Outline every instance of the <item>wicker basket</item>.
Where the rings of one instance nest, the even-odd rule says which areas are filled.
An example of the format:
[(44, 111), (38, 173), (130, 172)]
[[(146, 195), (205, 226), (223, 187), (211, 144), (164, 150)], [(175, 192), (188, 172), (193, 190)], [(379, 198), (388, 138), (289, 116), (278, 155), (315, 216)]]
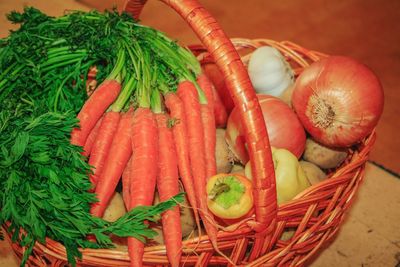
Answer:
[[(204, 62), (215, 62), (222, 72), (235, 104), (239, 108), (245, 127), (252, 165), (255, 189), (254, 196), (260, 205), (255, 208), (255, 216), (218, 232), (218, 247), (227, 254), (232, 262), (215, 253), (208, 237), (204, 235), (184, 241), (182, 264), (202, 266), (219, 265), (280, 266), (304, 266), (313, 254), (337, 232), (364, 176), (365, 164), (375, 139), (375, 133), (371, 134), (359, 144), (349, 149), (348, 157), (342, 165), (330, 173), (328, 179), (307, 189), (287, 204), (277, 207), (275, 180), (268, 136), (263, 122), (251, 120), (262, 113), (242, 60), (246, 64), (250, 50), (262, 45), (269, 45), (275, 47), (282, 52), (297, 74), (306, 66), (326, 55), (314, 51), (310, 51), (290, 42), (277, 42), (270, 40), (253, 40), (237, 39), (229, 40), (211, 15), (194, 0), (162, 0), (169, 6), (176, 10), (190, 25), (205, 46), (193, 46), (194, 50)], [(67, 264), (65, 248), (59, 243), (47, 238), (46, 244), (37, 243), (27, 263), (31, 266), (63, 266)], [(84, 249), (80, 266), (129, 266), (129, 257), (126, 249)], [(144, 265), (168, 265), (165, 246), (150, 246), (145, 248)], [(126, 10), (138, 16), (146, 0), (130, 0), (126, 6)], [(18, 257), (22, 256), (24, 249), (15, 244), (11, 245)], [(293, 235), (288, 238), (282, 236), (285, 231), (291, 231)], [(248, 51), (240, 58), (238, 51)]]

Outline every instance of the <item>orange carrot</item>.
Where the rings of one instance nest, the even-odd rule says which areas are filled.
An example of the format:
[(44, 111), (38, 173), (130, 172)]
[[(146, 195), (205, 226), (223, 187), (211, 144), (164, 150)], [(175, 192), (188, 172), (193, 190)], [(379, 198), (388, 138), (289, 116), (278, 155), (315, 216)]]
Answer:
[(213, 86), (211, 82), (208, 78), (204, 73), (200, 74), (199, 74), (197, 78), (197, 82), (200, 87), (204, 93), (207, 99), (207, 105), (214, 109), (214, 105)]
[(101, 117), (98, 121), (95, 126), (91, 131), (84, 145), (82, 155), (86, 156), (87, 157), (90, 155), (92, 148), (97, 136), (103, 117)]
[(98, 217), (102, 217), (107, 206), (113, 194), (124, 169), (132, 153), (131, 138), (131, 134), (132, 110), (130, 110), (122, 115), (106, 160), (107, 162), (99, 178), (95, 192), (99, 201), (93, 204), (91, 208), (91, 214)]
[(89, 134), (100, 118), (109, 106), (112, 104), (119, 94), (121, 89), (121, 84), (115, 80), (106, 80), (102, 83), (98, 87), (88, 99), (83, 106), (77, 117), (78, 118), (80, 127), (78, 128), (74, 128), (71, 133), (71, 143), (83, 147)]
[(219, 96), (219, 97), (223, 104), (228, 115), (229, 115), (234, 107), (234, 104), (233, 99), (226, 85), (224, 76), (220, 69), (218, 68), (216, 64), (212, 63), (208, 64), (203, 65), (203, 70), (209, 79), (213, 84)]
[[(148, 108), (139, 108), (134, 112), (132, 127), (132, 148), (133, 152), (131, 162), (130, 191), (129, 210), (139, 205), (151, 205), (153, 201), (158, 170), (154, 165), (158, 162), (158, 135), (157, 124), (152, 111)], [(144, 252), (144, 244), (139, 240), (132, 237), (128, 237), (128, 250), (130, 258), (130, 266), (142, 266), (142, 260)]]
[(122, 189), (123, 199), (126, 209), (128, 210), (130, 206), (129, 202), (130, 196), (130, 179), (131, 173), (132, 157), (131, 157), (128, 162), (122, 174)]
[(215, 249), (217, 249), (217, 228), (214, 219), (208, 209), (207, 204), (206, 183), (205, 156), (204, 133), (202, 123), (199, 99), (196, 89), (192, 83), (184, 80), (178, 87), (177, 93), (183, 103), (185, 111), (188, 132), (189, 148), (189, 155), (193, 177), (194, 184), (197, 201), (202, 219), (207, 233)]
[[(179, 192), (178, 172), (177, 157), (173, 140), (173, 135), (171, 130), (168, 125), (168, 116), (160, 113), (156, 115), (159, 139), (158, 143), (159, 151), (158, 165), (157, 188), (159, 195), (161, 201), (165, 201), (178, 194)], [(179, 206), (176, 206), (172, 209), (167, 211), (162, 214), (162, 225), (163, 233), (169, 264), (174, 267), (178, 267), (180, 264), (180, 260), (182, 252), (182, 232), (180, 220), (180, 213)]]
[(205, 74), (200, 74), (197, 79), (198, 83), (200, 87), (204, 93), (207, 99), (207, 104), (201, 104), (201, 117), (203, 126), (204, 136), (205, 153), (206, 167), (206, 175), (207, 179), (212, 176), (216, 174), (216, 162), (215, 158), (216, 138), (216, 126), (214, 112), (214, 99), (213, 94), (212, 85)]
[(225, 128), (227, 123), (228, 117), (228, 115), (225, 107), (219, 95), (214, 86), (212, 86), (213, 91), (214, 103), (214, 112), (216, 127), (221, 128)]
[(165, 94), (165, 104), (169, 111), (171, 119), (176, 120), (172, 128), (174, 141), (175, 145), (175, 150), (177, 151), (178, 167), (179, 173), (185, 190), (187, 194), (188, 201), (193, 208), (193, 213), (195, 217), (196, 222), (199, 227), (200, 223), (197, 209), (198, 205), (196, 200), (196, 196), (193, 184), (193, 177), (191, 171), (189, 155), (189, 145), (187, 125), (184, 107), (182, 101), (176, 94), (172, 93)]
[(216, 174), (217, 170), (216, 165), (215, 153), (216, 143), (216, 130), (214, 117), (209, 107), (203, 104), (201, 107), (201, 115), (202, 123), (204, 134), (205, 156), (206, 166), (205, 164), (206, 170), (206, 178), (207, 180), (211, 177)]
[(104, 115), (103, 120), (101, 125), (89, 159), (89, 165), (93, 167), (93, 174), (89, 175), (90, 179), (94, 189), (97, 184), (107, 158), (109, 155), (110, 149), (113, 142), (114, 136), (117, 130), (121, 116), (120, 112), (109, 111)]

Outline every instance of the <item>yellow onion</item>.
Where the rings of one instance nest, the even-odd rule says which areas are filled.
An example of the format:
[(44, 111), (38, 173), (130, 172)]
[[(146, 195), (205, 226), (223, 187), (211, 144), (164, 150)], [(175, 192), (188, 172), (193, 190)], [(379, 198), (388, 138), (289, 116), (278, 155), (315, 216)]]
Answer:
[(372, 132), (378, 121), (382, 113), (384, 99), (382, 87), (377, 77), (369, 68), (353, 59), (341, 56), (331, 56), (314, 63), (304, 70), (296, 80), (292, 98), (292, 105), (306, 130), (319, 142), (325, 145), (335, 147), (345, 147), (350, 146), (358, 142)]
[[(260, 95), (257, 95), (267, 128), (267, 130), (271, 146), (287, 149), (299, 158), (304, 151), (306, 139), (305, 131), (299, 120), (293, 110), (288, 105), (278, 98), (268, 95)], [(244, 131), (240, 120), (239, 111), (236, 106), (232, 111), (228, 119), (225, 138), (231, 150), (235, 156), (241, 163), (246, 164), (249, 158), (246, 142), (244, 136)]]

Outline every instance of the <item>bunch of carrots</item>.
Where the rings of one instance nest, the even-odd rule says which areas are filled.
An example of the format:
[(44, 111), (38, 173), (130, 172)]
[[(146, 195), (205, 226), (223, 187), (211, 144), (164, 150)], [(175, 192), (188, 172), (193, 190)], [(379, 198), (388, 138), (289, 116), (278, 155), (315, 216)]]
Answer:
[[(206, 199), (206, 183), (208, 178), (216, 174), (215, 148), (216, 144), (216, 127), (226, 122), (226, 113), (211, 83), (203, 73), (197, 60), (188, 50), (180, 47), (158, 32), (154, 32), (151, 44), (146, 46), (135, 43), (122, 42), (114, 68), (105, 80), (97, 86), (78, 114), (79, 126), (71, 132), (71, 143), (83, 147), (83, 152), (93, 169), (88, 178), (92, 184), (92, 189), (99, 201), (92, 205), (90, 213), (101, 218), (121, 178), (122, 180), (124, 205), (129, 210), (139, 205), (152, 205), (155, 189), (159, 192), (161, 202), (170, 198), (179, 193), (179, 178), (183, 185), (198, 225), (201, 219), (214, 248), (218, 251), (217, 240), (217, 227), (212, 214), (208, 211)], [(169, 262), (173, 266), (179, 266), (182, 250), (182, 242), (179, 206), (162, 214), (163, 233)], [(144, 250), (144, 240), (133, 237), (128, 237), (128, 249), (132, 266), (141, 266)]]

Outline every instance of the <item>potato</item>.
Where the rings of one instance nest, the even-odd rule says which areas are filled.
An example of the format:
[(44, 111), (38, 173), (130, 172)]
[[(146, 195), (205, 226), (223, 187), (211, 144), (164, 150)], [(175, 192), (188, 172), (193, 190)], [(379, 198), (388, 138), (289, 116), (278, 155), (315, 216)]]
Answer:
[(305, 150), (303, 154), (303, 159), (307, 161), (315, 164), (321, 168), (324, 169), (334, 168), (341, 164), (345, 159), (347, 155), (347, 152), (326, 147), (316, 142), (309, 137), (306, 142)]
[(184, 238), (191, 234), (196, 228), (196, 223), (192, 210), (189, 206), (189, 204), (186, 198), (185, 197), (185, 201), (182, 203), (183, 205), (180, 210), (181, 212), (181, 221), (182, 233), (182, 237)]
[(245, 169), (243, 165), (239, 164), (234, 164), (230, 172), (230, 173), (235, 174), (235, 173), (243, 175), (245, 175)]
[[(115, 192), (106, 209), (103, 216), (103, 219), (110, 222), (114, 222), (126, 213), (126, 209), (121, 194), (117, 192)], [(122, 250), (122, 251), (126, 250), (127, 243), (126, 242), (126, 238), (119, 237), (114, 235), (111, 235), (110, 237), (116, 247), (114, 248), (117, 250)]]
[(326, 179), (326, 174), (316, 165), (310, 162), (309, 162), (302, 160), (299, 162), (306, 175), (307, 178), (311, 184), (312, 185), (316, 184)]
[(110, 222), (114, 222), (115, 221), (126, 213), (125, 205), (124, 204), (123, 199), (120, 193), (116, 192), (115, 192), (106, 209), (103, 216), (103, 219)]
[(163, 236), (162, 227), (161, 225), (154, 225), (156, 226), (152, 226), (151, 229), (155, 231), (157, 234), (154, 238), (153, 236), (152, 242), (156, 243), (158, 245), (162, 245), (164, 244), (164, 240)]
[(233, 164), (233, 159), (232, 152), (231, 152), (225, 139), (225, 129), (217, 129), (216, 132), (216, 150), (215, 154), (216, 160), (217, 169), (217, 173), (228, 173), (231, 171)]
[(120, 237), (113, 235), (110, 236), (110, 237), (115, 247), (113, 249), (121, 251), (127, 251), (127, 238), (125, 237)]
[[(182, 229), (182, 238), (184, 238), (192, 233), (196, 228), (196, 223), (192, 210), (186, 197), (185, 197), (183, 202), (181, 203), (180, 212), (180, 221)], [(154, 205), (160, 202), (159, 197), (157, 191), (154, 198), (153, 206)], [(160, 228), (156, 231), (160, 230), (160, 234), (162, 235), (162, 227), (158, 227)], [(155, 240), (159, 242), (160, 242), (160, 239)]]

